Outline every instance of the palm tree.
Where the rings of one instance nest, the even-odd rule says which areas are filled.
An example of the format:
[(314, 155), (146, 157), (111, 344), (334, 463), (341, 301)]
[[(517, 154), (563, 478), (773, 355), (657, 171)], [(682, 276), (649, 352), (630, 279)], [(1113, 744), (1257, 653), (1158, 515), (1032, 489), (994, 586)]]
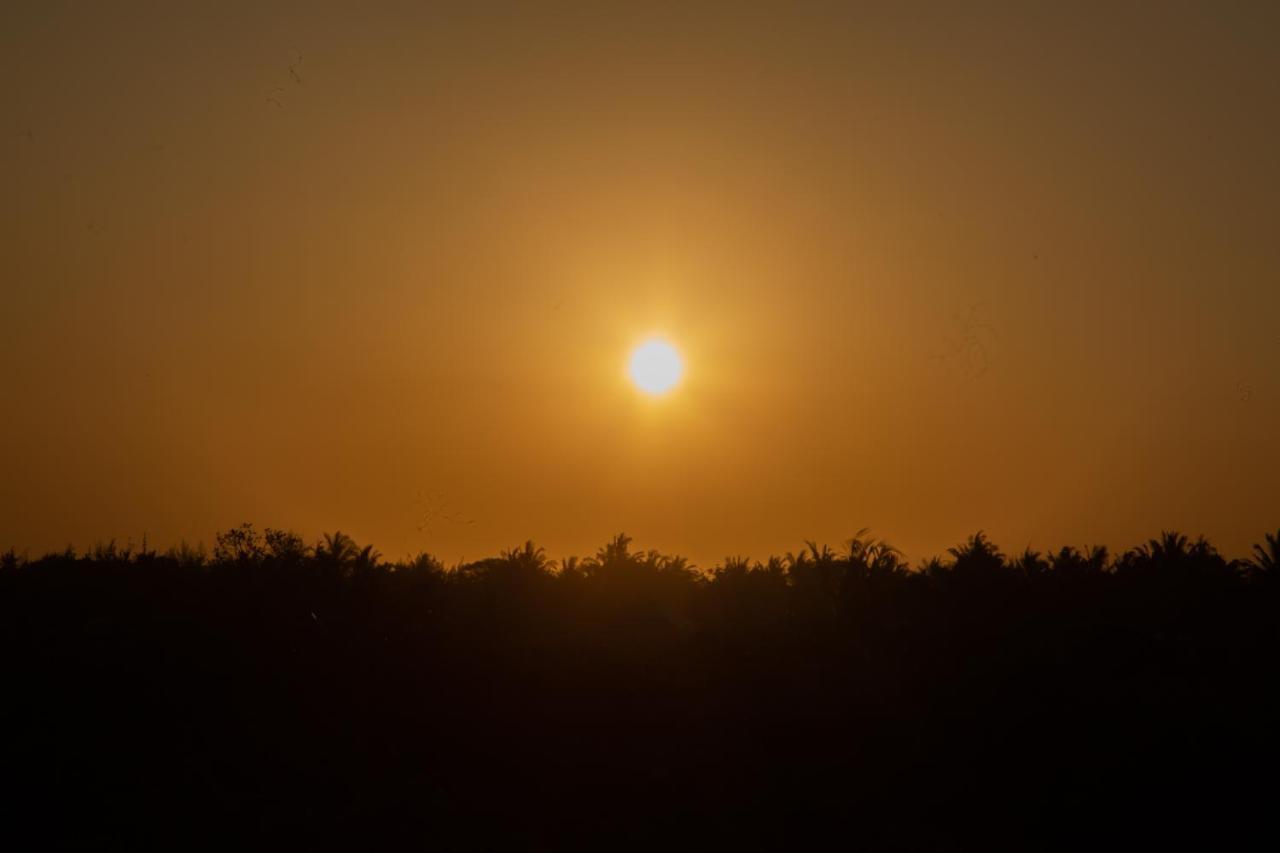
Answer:
[(582, 562), (577, 556), (570, 556), (560, 560), (558, 563), (551, 564), (555, 570), (558, 577), (565, 579), (580, 579), (584, 576), (584, 572)]
[(501, 560), (504, 564), (505, 574), (511, 577), (527, 579), (549, 574), (548, 569), (548, 560), (544, 549), (535, 545), (531, 540), (526, 540), (522, 547), (501, 551)]
[(851, 573), (861, 578), (884, 578), (893, 577), (907, 570), (900, 551), (885, 541), (867, 536), (869, 528), (862, 528), (846, 544), (845, 560)]
[(598, 550), (592, 562), (598, 567), (611, 566), (615, 567), (631, 565), (636, 559), (630, 554), (629, 549), (632, 539), (624, 533), (618, 533), (608, 543)]
[(1202, 535), (1193, 541), (1178, 532), (1163, 531), (1158, 539), (1151, 539), (1145, 544), (1125, 553), (1117, 560), (1116, 567), (1123, 573), (1153, 574), (1167, 580), (1179, 579), (1183, 582), (1189, 582), (1197, 578), (1215, 577), (1222, 580), (1238, 579), (1238, 563), (1226, 561)]
[(1105, 546), (1088, 546), (1083, 552), (1071, 546), (1064, 546), (1055, 554), (1050, 554), (1048, 558), (1049, 568), (1055, 576), (1064, 577), (1091, 576), (1106, 573), (1110, 555)]
[(1162, 531), (1159, 539), (1150, 539), (1146, 545), (1140, 547), (1139, 551), (1146, 555), (1153, 561), (1178, 561), (1189, 555), (1189, 538), (1175, 531)]
[[(357, 562), (362, 558), (362, 550), (349, 535), (336, 530), (333, 534), (324, 533), (321, 540), (314, 548), (316, 564), (328, 575), (343, 578), (351, 576), (357, 568)], [(363, 554), (365, 562), (358, 565), (361, 570), (368, 568), (368, 559), (373, 555), (370, 547), (367, 554)]]
[(1028, 546), (1021, 555), (1011, 560), (1010, 567), (1018, 574), (1028, 579), (1041, 577), (1047, 572), (1050, 566), (1050, 561), (1042, 557), (1040, 553), (1032, 549)]
[(434, 556), (426, 552), (421, 552), (415, 556), (405, 559), (394, 567), (397, 573), (419, 577), (435, 577), (443, 574), (445, 570), (443, 564)]
[(993, 542), (987, 539), (983, 531), (978, 531), (962, 545), (947, 550), (954, 560), (950, 570), (958, 577), (977, 579), (988, 579), (998, 577), (1005, 568), (1004, 556)]
[(1259, 543), (1253, 545), (1254, 556), (1245, 561), (1246, 566), (1254, 573), (1260, 576), (1272, 578), (1280, 578), (1280, 530), (1275, 534), (1265, 534), (1266, 547)]
[(315, 550), (316, 557), (321, 560), (341, 565), (353, 560), (359, 552), (358, 546), (350, 536), (338, 530), (331, 534), (324, 533), (321, 542), (316, 545)]
[(354, 556), (353, 563), (353, 571), (358, 574), (370, 572), (377, 568), (382, 555), (371, 545), (366, 545)]
[(647, 567), (654, 570), (658, 568), (659, 559), (655, 552), (646, 552), (634, 553), (629, 549), (633, 540), (625, 534), (619, 533), (601, 548), (597, 552), (594, 556), (582, 562), (581, 567), (586, 576), (594, 580), (600, 580), (610, 583), (632, 583), (636, 581), (642, 568)]
[(752, 570), (752, 563), (749, 558), (741, 556), (731, 556), (725, 558), (721, 564), (712, 570), (712, 577), (717, 580), (726, 580), (730, 581), (747, 576)]
[(815, 621), (813, 625), (827, 625), (836, 616), (844, 578), (848, 570), (848, 564), (827, 545), (818, 546), (814, 541), (806, 540), (806, 549), (797, 554), (787, 553), (785, 560), (787, 568), (787, 581), (793, 592), (790, 598), (795, 612)]

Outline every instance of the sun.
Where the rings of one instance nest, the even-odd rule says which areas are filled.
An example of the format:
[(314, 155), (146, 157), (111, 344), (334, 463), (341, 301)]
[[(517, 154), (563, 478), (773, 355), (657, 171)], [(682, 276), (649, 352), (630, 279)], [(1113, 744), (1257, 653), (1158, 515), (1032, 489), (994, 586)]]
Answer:
[(684, 373), (684, 365), (681, 356), (672, 344), (662, 338), (650, 338), (641, 344), (632, 351), (628, 365), (628, 374), (637, 388), (650, 395), (663, 395), (676, 386)]

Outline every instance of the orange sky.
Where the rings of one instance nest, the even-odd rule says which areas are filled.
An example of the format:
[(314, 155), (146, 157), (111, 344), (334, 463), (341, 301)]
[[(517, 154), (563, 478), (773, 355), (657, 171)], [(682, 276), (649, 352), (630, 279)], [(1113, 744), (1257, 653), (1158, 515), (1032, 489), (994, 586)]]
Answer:
[[(328, 3), (74, 4), (17, 1), (0, 9), (0, 218), (0, 545), (36, 551), (116, 537), (199, 540), (246, 520), (315, 535), (338, 527), (394, 557), (426, 549), (448, 560), (486, 555), (532, 537), (555, 555), (591, 552), (616, 531), (706, 565), (729, 553), (761, 557), (870, 528), (919, 559), (982, 527), (1008, 550), (1073, 543), (1129, 546), (1166, 527), (1207, 535), (1232, 555), (1280, 524), (1280, 376), (1280, 212), (1279, 7), (1275, 4), (989, 4), (639, 5)], [(623, 377), (628, 348), (652, 330), (676, 340), (689, 363), (686, 381), (668, 398), (645, 399)]]

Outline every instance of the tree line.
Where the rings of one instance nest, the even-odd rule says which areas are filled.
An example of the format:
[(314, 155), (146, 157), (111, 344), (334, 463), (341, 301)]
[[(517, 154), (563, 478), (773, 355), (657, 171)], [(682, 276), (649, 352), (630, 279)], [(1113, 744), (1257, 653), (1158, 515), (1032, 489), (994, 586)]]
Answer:
[(1265, 536), (1246, 559), (1227, 559), (1204, 539), (1168, 532), (1121, 553), (1072, 547), (1007, 555), (980, 532), (940, 556), (912, 566), (895, 548), (861, 530), (838, 549), (817, 544), (765, 561), (730, 556), (706, 571), (617, 535), (590, 557), (553, 560), (533, 542), (450, 568), (428, 554), (394, 561), (338, 532), (310, 544), (292, 532), (245, 525), (218, 534), (211, 550), (183, 545), (165, 551), (112, 543), (27, 560), (12, 550), (0, 556), (0, 665), (5, 675), (3, 766), (22, 785), (0, 805), (12, 826), (38, 824), (49, 836), (108, 846), (196, 846), (230, 838), (314, 849), (339, 842), (377, 848), (394, 840), (468, 848), (727, 844), (783, 848), (836, 835), (859, 849), (973, 849), (1230, 841), (1270, 813), (1277, 787), (1263, 771), (1279, 756), (1280, 533)]

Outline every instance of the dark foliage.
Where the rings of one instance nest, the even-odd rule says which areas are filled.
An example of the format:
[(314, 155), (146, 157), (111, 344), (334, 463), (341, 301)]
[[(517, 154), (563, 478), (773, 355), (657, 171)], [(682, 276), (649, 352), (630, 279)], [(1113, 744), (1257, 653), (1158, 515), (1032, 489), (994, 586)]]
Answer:
[(1164, 842), (1234, 848), (1271, 826), (1279, 710), (1272, 692), (1280, 643), (1280, 536), (1267, 536), (1249, 561), (1225, 560), (1209, 543), (1169, 533), (1114, 558), (1101, 548), (1006, 556), (982, 534), (914, 569), (892, 547), (861, 532), (840, 551), (817, 545), (763, 563), (732, 557), (708, 573), (617, 536), (590, 559), (553, 562), (534, 543), (448, 570), (427, 554), (393, 563), (337, 532), (310, 547), (292, 533), (241, 526), (218, 536), (212, 554), (184, 545), (164, 553), (108, 543), (81, 557), (70, 551), (30, 560), (0, 553), (0, 606), (6, 833), (48, 848), (70, 840), (92, 847), (450, 848), (687, 847), (804, 848), (823, 842), (853, 849), (936, 850), (1152, 847)]

